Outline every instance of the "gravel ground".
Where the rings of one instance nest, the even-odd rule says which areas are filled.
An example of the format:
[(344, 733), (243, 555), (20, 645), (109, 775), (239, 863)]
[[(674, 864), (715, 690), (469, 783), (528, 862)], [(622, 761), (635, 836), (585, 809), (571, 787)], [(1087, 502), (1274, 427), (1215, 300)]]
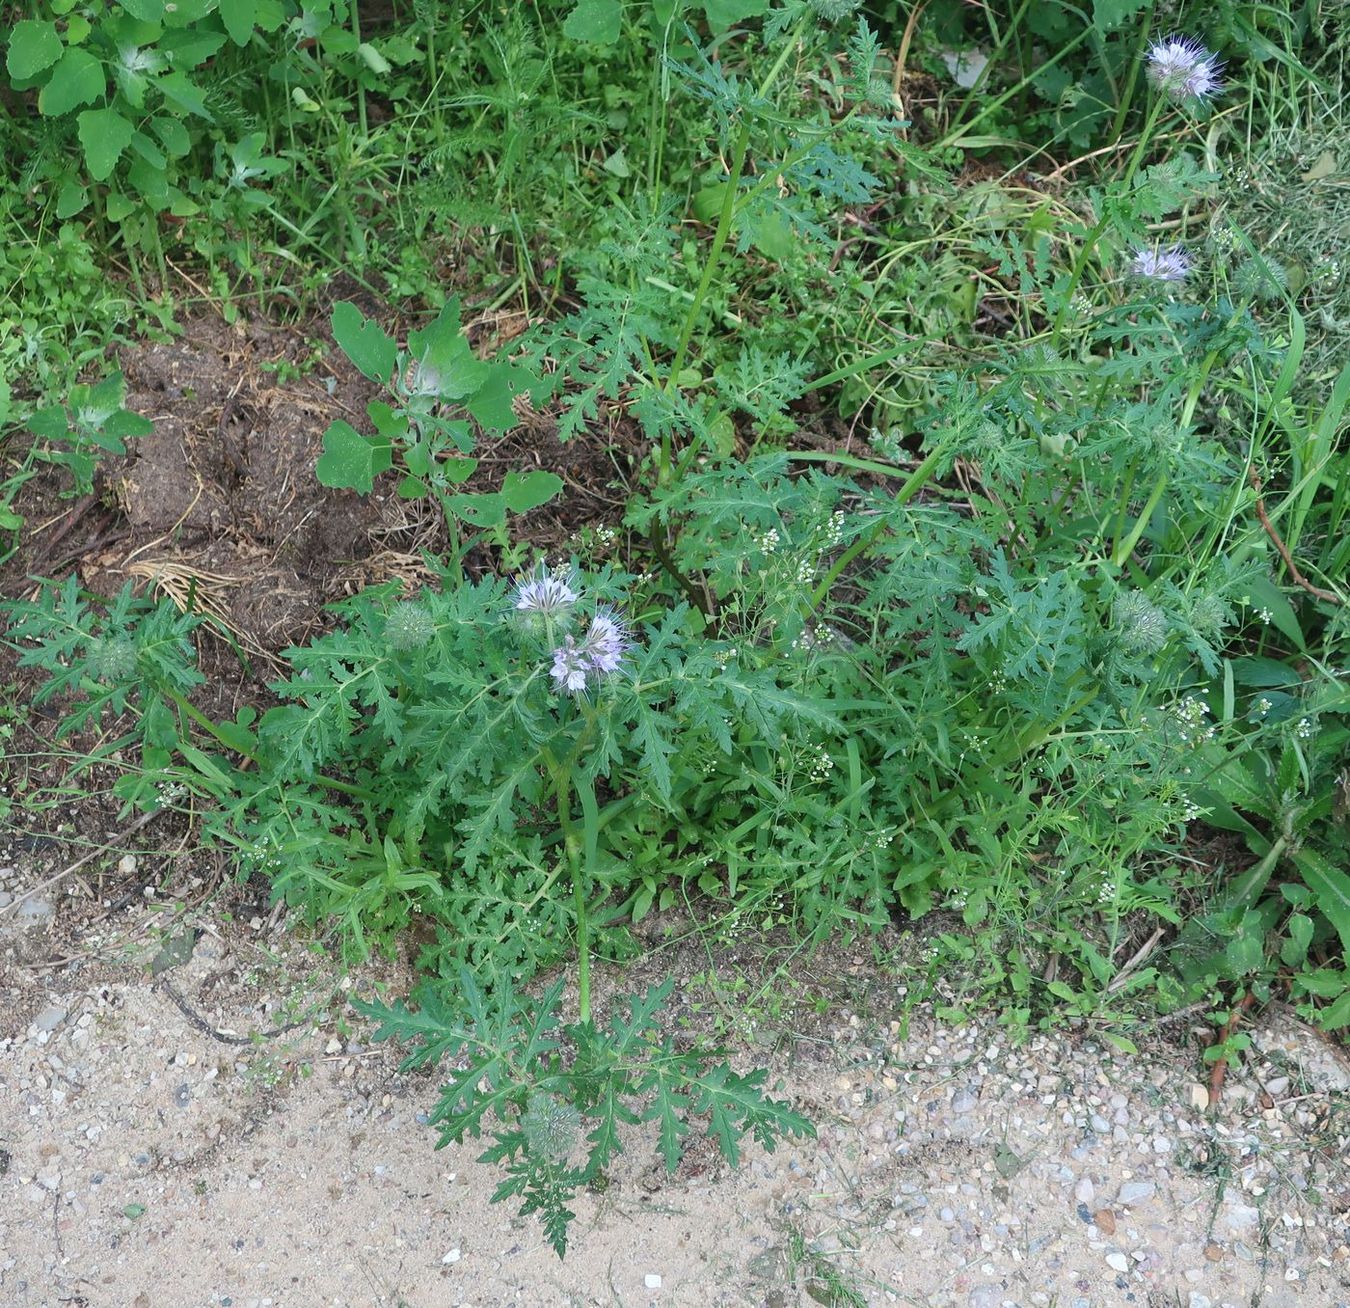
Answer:
[[(1123, 1056), (1081, 1031), (1042, 1035), (1015, 1047), (992, 1018), (953, 1027), (917, 1007), (903, 1030), (897, 988), (862, 984), (875, 971), (863, 958), (834, 957), (843, 992), (870, 997), (769, 1056), (789, 1095), (817, 1122), (820, 1138), (768, 1153), (752, 1148), (737, 1173), (696, 1148), (673, 1179), (656, 1166), (651, 1140), (636, 1136), (603, 1195), (580, 1195), (571, 1253), (559, 1263), (534, 1223), (488, 1201), (499, 1177), (468, 1148), (431, 1149), (435, 1078), (399, 1076), (391, 1049), (365, 1046), (368, 1032), (341, 1003), (346, 986), (405, 980), (392, 965), (341, 979), (281, 927), (226, 920), (203, 908), (164, 946), (166, 914), (147, 904), (71, 944), (58, 942), (67, 905), (43, 894), (17, 902), (22, 873), (0, 868), (0, 1304), (7, 1308), (307, 1308), (361, 1306), (910, 1304), (959, 1308), (1267, 1305), (1350, 1306), (1350, 1069), (1343, 1052), (1277, 1009), (1261, 1018), (1252, 1055), (1233, 1071), (1217, 1111), (1205, 1111), (1197, 1038), (1184, 1022), (1134, 1034), (1144, 1053)], [(251, 1030), (280, 1031), (257, 1043), (233, 1043)]]

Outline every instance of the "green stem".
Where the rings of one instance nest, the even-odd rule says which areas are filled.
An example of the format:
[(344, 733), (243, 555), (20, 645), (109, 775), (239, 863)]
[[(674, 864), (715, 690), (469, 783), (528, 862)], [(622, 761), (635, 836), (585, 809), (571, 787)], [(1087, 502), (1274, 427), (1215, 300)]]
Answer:
[[(870, 530), (859, 537), (843, 552), (813, 592), (810, 601), (811, 609), (818, 607), (836, 580), (850, 563), (874, 543), (887, 526), (887, 518), (881, 517)], [(937, 466), (947, 453), (947, 442), (941, 442), (929, 452), (897, 491), (894, 501), (896, 506), (902, 506), (910, 501), (932, 477)]]
[(588, 1023), (591, 1017), (589, 940), (584, 861), (581, 854), (581, 843), (571, 811), (571, 771), (565, 766), (556, 766), (554, 773), (555, 793), (560, 825), (564, 835), (564, 856), (571, 865), (577, 929), (579, 1018), (582, 1023)]
[(1133, 551), (1148, 524), (1162, 497), (1168, 482), (1168, 474), (1166, 470), (1160, 473), (1140, 514), (1129, 534), (1122, 540), (1118, 540), (1112, 555), (1112, 563), (1117, 567), (1121, 567)]
[[(693, 300), (685, 318), (668, 375), (665, 389), (674, 390), (684, 366), (689, 348), (730, 234), (740, 181), (743, 175), (750, 142), (751, 124), (748, 116), (743, 118), (733, 145), (731, 161), (716, 229)], [(801, 19), (757, 90), (757, 99), (765, 97), (796, 47), (808, 20), (809, 14)], [(670, 478), (670, 437), (668, 432), (662, 435), (657, 484), (663, 484)]]
[[(1102, 215), (1090, 230), (1073, 264), (1069, 281), (1053, 323), (1051, 339), (1052, 345), (1058, 344), (1064, 323), (1072, 304), (1073, 297), (1086, 270), (1087, 264), (1101, 236), (1109, 225), (1110, 217), (1108, 212)], [(1128, 163), (1121, 184), (1123, 190), (1128, 191), (1165, 103), (1160, 96), (1151, 109), (1142, 132)]]
[[(238, 754), (254, 763), (258, 762), (257, 756), (240, 748), (238, 744), (225, 738), (213, 722), (178, 692), (165, 688), (160, 691), (178, 707), (181, 712), (204, 730), (231, 753)], [(312, 779), (324, 787), (362, 799), (374, 798), (370, 791), (347, 782), (316, 772)]]
[(1081, 33), (1063, 46), (1050, 58), (1037, 66), (1036, 71), (1026, 76), (1007, 91), (987, 104), (968, 124), (951, 128), (933, 150), (942, 150), (956, 144), (975, 126), (988, 116), (996, 112), (1011, 99), (1020, 94), (1043, 72), (1059, 63), (1096, 31), (1090, 23)]
[[(366, 94), (363, 84), (358, 81), (358, 116), (363, 145), (369, 141)], [(362, 44), (362, 39), (359, 12), (359, 0), (352, 0), (351, 7), (351, 20), (353, 35), (358, 47)]]

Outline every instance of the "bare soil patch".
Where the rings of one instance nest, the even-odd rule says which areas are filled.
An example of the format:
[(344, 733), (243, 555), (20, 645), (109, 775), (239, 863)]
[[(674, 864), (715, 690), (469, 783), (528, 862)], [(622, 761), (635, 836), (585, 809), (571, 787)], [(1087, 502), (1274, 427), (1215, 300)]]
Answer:
[[(233, 890), (194, 909), (165, 894), (110, 918), (84, 897), (56, 898), (50, 918), (21, 927), (0, 916), (0, 1303), (21, 1308), (281, 1308), (464, 1305), (929, 1305), (935, 1308), (1344, 1305), (1350, 1301), (1350, 1179), (1346, 1161), (1348, 1069), (1331, 1046), (1275, 1008), (1257, 1027), (1258, 1051), (1234, 1072), (1217, 1114), (1192, 1102), (1200, 1066), (1184, 1025), (1138, 1031), (1143, 1054), (1117, 1055), (1084, 1030), (1042, 1035), (1015, 1047), (992, 1019), (952, 1027), (903, 996), (903, 958), (923, 942), (896, 936), (894, 972), (843, 949), (811, 962), (802, 1011), (775, 1028), (744, 1012), (731, 1057), (742, 1068), (767, 1062), (782, 1091), (815, 1120), (820, 1136), (768, 1153), (752, 1145), (734, 1172), (697, 1138), (673, 1178), (663, 1173), (651, 1137), (636, 1131), (603, 1191), (579, 1195), (571, 1254), (559, 1263), (534, 1222), (488, 1200), (500, 1177), (473, 1142), (434, 1152), (435, 1074), (400, 1074), (396, 1057), (345, 1004), (348, 994), (407, 987), (407, 965), (376, 960), (348, 975), (282, 919), (269, 920)], [(752, 958), (708, 957), (698, 944), (660, 956), (679, 979), (673, 1020), (706, 1026), (697, 970), (752, 976)], [(602, 967), (596, 1002), (643, 979)], [(0, 870), (9, 894), (40, 870), (20, 860)]]

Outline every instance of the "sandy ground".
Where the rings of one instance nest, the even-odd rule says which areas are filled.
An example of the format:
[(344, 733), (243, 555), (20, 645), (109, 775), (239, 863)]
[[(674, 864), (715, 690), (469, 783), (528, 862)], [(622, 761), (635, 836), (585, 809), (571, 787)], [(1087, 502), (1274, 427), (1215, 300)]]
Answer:
[[(367, 968), (345, 981), (280, 926), (225, 920), (210, 905), (184, 917), (141, 905), (71, 944), (59, 928), (67, 908), (58, 898), (18, 900), (25, 874), (16, 867), (0, 878), (0, 1297), (2, 1308), (311, 1308), (366, 1305), (822, 1305), (1098, 1306), (1350, 1305), (1350, 1074), (1343, 1053), (1278, 1010), (1263, 1017), (1255, 1051), (1213, 1113), (1200, 1110), (1202, 1063), (1186, 1022), (1136, 1034), (1144, 1053), (1123, 1057), (1081, 1031), (1042, 1035), (1015, 1047), (992, 1019), (956, 1027), (935, 1023), (921, 1006), (906, 1031), (895, 984), (869, 985), (865, 960), (835, 957), (843, 992), (869, 996), (854, 1009), (842, 1000), (813, 1034), (738, 1052), (746, 1066), (766, 1057), (790, 1097), (817, 1122), (820, 1137), (767, 1154), (753, 1147), (736, 1173), (698, 1147), (673, 1178), (658, 1168), (651, 1139), (635, 1136), (604, 1194), (579, 1196), (571, 1252), (560, 1263), (534, 1221), (488, 1201), (499, 1178), (470, 1145), (437, 1151), (425, 1120), (437, 1098), (435, 1077), (399, 1075), (393, 1049), (368, 1046), (369, 1029), (343, 1002), (348, 989), (406, 980), (391, 966)], [(159, 952), (187, 920), (201, 932), (192, 950)], [(288, 1026), (300, 1025), (252, 1044), (229, 1037)]]

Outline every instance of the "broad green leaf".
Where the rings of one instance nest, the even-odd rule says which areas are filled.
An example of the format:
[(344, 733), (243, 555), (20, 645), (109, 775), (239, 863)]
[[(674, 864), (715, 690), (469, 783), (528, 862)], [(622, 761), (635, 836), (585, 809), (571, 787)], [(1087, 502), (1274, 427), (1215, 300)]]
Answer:
[(489, 365), (475, 357), (462, 330), (458, 300), (452, 297), (443, 307), (435, 319), (425, 327), (408, 333), (408, 350), (419, 370), (419, 380), (444, 399), (460, 399), (471, 394), (481, 386), (488, 375)]
[(513, 401), (517, 395), (529, 393), (539, 380), (525, 368), (503, 362), (494, 362), (476, 392), (465, 401), (465, 407), (482, 428), (490, 432), (504, 432), (519, 425), (520, 420), (513, 409)]
[(118, 440), (143, 437), (152, 434), (154, 430), (153, 420), (128, 410), (120, 409), (107, 419), (102, 428), (105, 435)]
[(63, 184), (58, 194), (56, 210), (58, 218), (63, 220), (71, 217), (82, 210), (88, 202), (88, 190), (74, 178), (68, 178)]
[(257, 0), (225, 0), (220, 9), (221, 19), (230, 38), (237, 46), (247, 45), (253, 33), (257, 11)]
[(161, 211), (168, 206), (169, 189), (166, 171), (139, 157), (131, 160), (126, 173), (127, 181), (156, 212)]
[(106, 80), (102, 64), (86, 51), (78, 48), (68, 48), (56, 66), (49, 81), (40, 91), (38, 99), (39, 111), (46, 116), (59, 116), (80, 105), (91, 103), (104, 93)]
[(386, 437), (366, 437), (340, 418), (330, 425), (323, 438), (323, 452), (316, 464), (315, 472), (320, 484), (331, 488), (352, 489), (367, 495), (373, 487), (374, 478), (392, 465), (392, 445)]
[(173, 30), (165, 33), (156, 44), (159, 51), (167, 57), (176, 69), (190, 69), (197, 68), (218, 52), (227, 39), (225, 33), (198, 27)]
[(514, 472), (508, 473), (504, 480), (501, 494), (507, 508), (513, 513), (524, 513), (553, 499), (564, 487), (560, 477), (551, 472), (537, 470), (524, 474)]
[(120, 156), (130, 143), (135, 129), (120, 113), (109, 108), (81, 111), (78, 117), (78, 132), (90, 176), (97, 181), (104, 181), (110, 176)]
[(125, 196), (116, 192), (111, 192), (106, 196), (105, 205), (106, 216), (110, 222), (121, 223), (135, 212), (136, 208), (135, 203)]
[(1093, 0), (1093, 26), (1100, 32), (1111, 31), (1136, 14), (1148, 4), (1150, 0)]
[(176, 71), (162, 75), (158, 80), (157, 85), (168, 101), (185, 112), (204, 119), (209, 122), (214, 122), (214, 117), (207, 108), (202, 90), (182, 72)]
[(187, 129), (179, 119), (168, 115), (158, 115), (152, 121), (152, 127), (170, 157), (179, 158), (186, 156), (191, 150), (191, 140)]
[(444, 506), (457, 517), (473, 525), (484, 527), (494, 527), (503, 525), (505, 521), (506, 506), (502, 495), (493, 493), (459, 493), (445, 497)]
[(621, 0), (579, 0), (563, 24), (563, 34), (573, 40), (602, 45), (613, 45), (619, 38), (621, 30), (622, 10)]
[(1269, 577), (1259, 575), (1252, 578), (1249, 589), (1251, 605), (1256, 609), (1268, 613), (1270, 622), (1300, 650), (1306, 649), (1304, 638), (1294, 611), (1286, 595)]
[(1260, 970), (1264, 959), (1264, 941), (1251, 920), (1253, 915), (1248, 915), (1248, 919), (1229, 940), (1224, 951), (1224, 955), (1233, 976), (1240, 978)]
[(406, 442), (410, 426), (406, 416), (383, 401), (371, 401), (367, 406), (367, 413), (375, 427), (378, 434), (391, 444)]
[[(134, 17), (144, 22), (157, 22), (165, 18), (166, 0), (119, 0), (121, 7)], [(226, 0), (227, 5), (231, 1)]]
[(1318, 1014), (1318, 1025), (1324, 1030), (1336, 1030), (1350, 1025), (1350, 986), (1329, 1008)]
[(6, 64), (10, 76), (17, 81), (28, 80), (52, 65), (61, 57), (63, 46), (54, 23), (47, 21), (24, 20), (15, 25), (9, 41)]
[(1317, 907), (1329, 920), (1339, 935), (1348, 960), (1350, 960), (1350, 874), (1332, 864), (1325, 856), (1305, 846), (1293, 855), (1293, 861), (1302, 875), (1304, 881), (1314, 893)]
[(702, 6), (706, 14), (710, 28), (716, 33), (721, 33), (749, 18), (761, 16), (767, 12), (769, 5), (767, 0), (703, 0)]
[(1296, 913), (1291, 915), (1286, 925), (1289, 937), (1281, 947), (1281, 959), (1287, 966), (1300, 966), (1306, 958), (1314, 933), (1314, 923), (1306, 914)]
[(351, 361), (366, 377), (386, 385), (390, 384), (397, 355), (396, 343), (372, 320), (367, 320), (355, 305), (346, 301), (339, 301), (333, 308), (331, 321), (335, 339)]
[(131, 141), (131, 149), (153, 168), (162, 172), (167, 166), (167, 159), (165, 155), (149, 136), (142, 132), (136, 130)]

